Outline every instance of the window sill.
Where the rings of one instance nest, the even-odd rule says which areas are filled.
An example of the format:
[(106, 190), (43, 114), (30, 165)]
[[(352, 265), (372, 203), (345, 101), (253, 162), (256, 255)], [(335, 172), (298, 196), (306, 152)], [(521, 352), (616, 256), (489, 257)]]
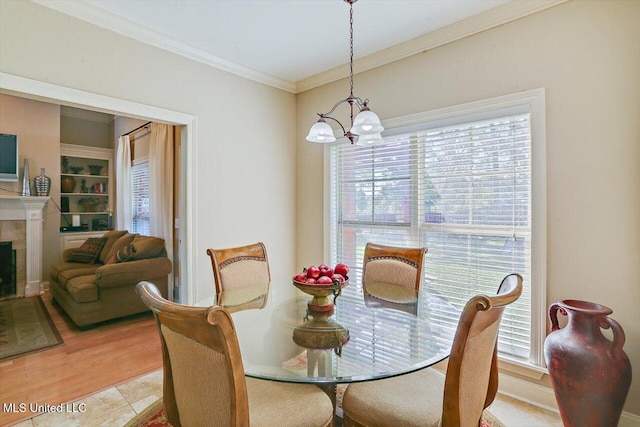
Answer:
[(502, 372), (514, 374), (530, 379), (538, 381), (542, 379), (544, 375), (549, 374), (546, 368), (541, 367), (525, 362), (507, 358), (503, 356), (499, 356), (499, 370)]

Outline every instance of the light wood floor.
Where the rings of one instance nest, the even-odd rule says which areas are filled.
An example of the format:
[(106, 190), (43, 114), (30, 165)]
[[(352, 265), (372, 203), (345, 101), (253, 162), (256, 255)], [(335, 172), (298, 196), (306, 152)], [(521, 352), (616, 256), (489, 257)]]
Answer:
[[(43, 301), (64, 341), (65, 345), (0, 363), (0, 403), (24, 403), (28, 406), (31, 403), (55, 405), (76, 400), (151, 372), (162, 367), (162, 359), (158, 331), (151, 313), (132, 316), (115, 321), (105, 322), (90, 330), (80, 331), (53, 300), (49, 293), (43, 293)], [(0, 425), (9, 425), (34, 416), (30, 413), (4, 412), (0, 407)]]

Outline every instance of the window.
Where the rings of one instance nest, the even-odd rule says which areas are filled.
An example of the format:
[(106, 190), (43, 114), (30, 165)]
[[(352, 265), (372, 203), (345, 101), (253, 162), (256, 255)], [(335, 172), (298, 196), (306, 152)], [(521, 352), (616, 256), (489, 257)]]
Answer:
[(149, 208), (149, 162), (143, 162), (133, 165), (131, 172), (132, 180), (132, 213), (133, 217), (132, 226), (132, 232), (144, 235), (150, 235)]
[[(368, 241), (399, 246), (424, 246), (429, 249), (425, 258), (423, 286), (443, 297), (452, 310), (442, 310), (442, 326), (456, 328), (460, 311), (468, 299), (478, 293), (495, 293), (502, 278), (513, 271), (524, 277), (523, 295), (505, 311), (500, 329), (499, 350), (503, 357), (523, 364), (543, 366), (542, 349), (546, 316), (544, 271), (544, 248), (532, 248), (544, 241), (545, 223), (538, 220), (546, 215), (544, 202), (539, 207), (533, 204), (533, 177), (539, 170), (544, 175), (543, 136), (537, 136), (534, 144), (532, 122), (544, 123), (539, 106), (543, 92), (535, 92), (532, 96), (508, 98), (507, 107), (494, 100), (448, 110), (446, 119), (438, 112), (412, 118), (412, 124), (394, 128), (388, 124), (383, 143), (364, 145), (341, 144), (330, 146), (329, 186), (330, 190), (330, 262), (344, 262), (351, 266), (351, 282), (360, 286), (364, 246)], [(544, 192), (544, 186), (536, 184), (536, 201)]]

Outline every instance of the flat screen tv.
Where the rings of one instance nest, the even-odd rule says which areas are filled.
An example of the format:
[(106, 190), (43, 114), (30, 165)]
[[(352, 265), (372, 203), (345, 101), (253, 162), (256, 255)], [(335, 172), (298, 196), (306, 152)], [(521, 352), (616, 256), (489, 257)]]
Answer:
[(0, 134), (0, 181), (5, 181), (14, 182), (18, 181), (19, 164), (18, 157), (18, 140), (17, 135), (5, 134)]

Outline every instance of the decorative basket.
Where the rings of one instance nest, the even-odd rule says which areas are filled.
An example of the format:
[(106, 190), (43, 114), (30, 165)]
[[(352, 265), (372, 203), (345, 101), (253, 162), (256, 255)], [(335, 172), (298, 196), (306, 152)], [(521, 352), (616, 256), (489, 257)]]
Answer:
[(98, 198), (83, 198), (78, 201), (78, 202), (83, 208), (85, 212), (94, 212), (99, 211), (99, 208), (102, 204), (102, 200)]

